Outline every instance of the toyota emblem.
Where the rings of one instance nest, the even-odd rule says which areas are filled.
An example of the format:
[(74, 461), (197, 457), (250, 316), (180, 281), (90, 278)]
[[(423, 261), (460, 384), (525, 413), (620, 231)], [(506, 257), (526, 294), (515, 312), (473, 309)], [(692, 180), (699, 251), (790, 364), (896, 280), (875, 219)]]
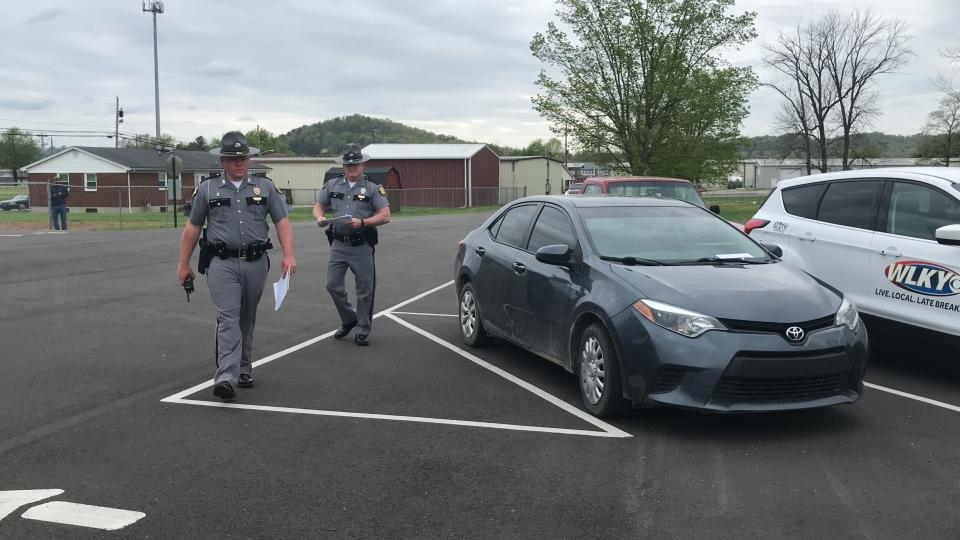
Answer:
[(797, 342), (801, 341), (804, 337), (804, 330), (797, 326), (792, 326), (787, 329), (785, 333), (788, 340), (792, 342)]

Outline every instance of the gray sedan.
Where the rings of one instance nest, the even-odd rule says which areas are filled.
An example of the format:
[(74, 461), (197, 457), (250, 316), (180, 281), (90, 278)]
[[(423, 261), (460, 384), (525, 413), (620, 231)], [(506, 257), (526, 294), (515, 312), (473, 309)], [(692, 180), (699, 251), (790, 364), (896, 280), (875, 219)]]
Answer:
[(867, 334), (854, 305), (837, 290), (779, 259), (777, 246), (762, 246), (707, 210), (681, 201), (645, 198), (578, 198), (544, 196), (523, 198), (504, 207), (461, 241), (455, 267), (462, 338), (467, 345), (480, 346), (492, 336), (504, 339), (559, 364), (578, 376), (584, 405), (593, 415), (607, 416), (635, 406), (665, 405), (719, 412), (740, 412), (812, 408), (853, 402), (860, 398), (868, 355)]

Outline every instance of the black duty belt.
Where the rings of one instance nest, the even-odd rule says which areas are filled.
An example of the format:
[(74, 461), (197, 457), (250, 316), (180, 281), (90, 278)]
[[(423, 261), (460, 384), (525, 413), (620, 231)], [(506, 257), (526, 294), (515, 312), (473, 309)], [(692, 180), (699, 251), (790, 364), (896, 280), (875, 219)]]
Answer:
[(363, 245), (366, 241), (365, 234), (362, 232), (353, 234), (345, 235), (337, 233), (333, 233), (333, 238), (355, 247), (356, 246)]
[(214, 249), (214, 254), (222, 259), (233, 258), (240, 258), (250, 262), (256, 261), (260, 259), (266, 251), (273, 248), (273, 244), (269, 241), (265, 243), (253, 243), (244, 248), (238, 249), (232, 249), (224, 247)]

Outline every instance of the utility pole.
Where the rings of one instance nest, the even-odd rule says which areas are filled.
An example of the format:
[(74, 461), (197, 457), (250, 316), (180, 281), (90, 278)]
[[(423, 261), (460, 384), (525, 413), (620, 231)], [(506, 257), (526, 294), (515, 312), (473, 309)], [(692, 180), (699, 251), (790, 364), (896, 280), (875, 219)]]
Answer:
[(114, 137), (115, 141), (115, 148), (118, 148), (119, 142), (119, 138), (118, 129), (119, 123), (123, 123), (123, 110), (119, 106), (119, 99), (117, 95), (116, 99), (115, 114), (115, 133)]
[(375, 134), (376, 136), (376, 131), (375, 129), (371, 129), (372, 140), (372, 144), (374, 144), (376, 143)]
[(154, 65), (155, 71), (155, 106), (156, 128), (156, 144), (157, 152), (161, 154), (162, 146), (161, 148), (159, 95), (158, 59), (157, 42), (157, 14), (162, 14), (164, 10), (163, 2), (159, 0), (151, 0), (148, 7), (146, 0), (142, 2), (143, 12), (151, 12), (153, 16)]

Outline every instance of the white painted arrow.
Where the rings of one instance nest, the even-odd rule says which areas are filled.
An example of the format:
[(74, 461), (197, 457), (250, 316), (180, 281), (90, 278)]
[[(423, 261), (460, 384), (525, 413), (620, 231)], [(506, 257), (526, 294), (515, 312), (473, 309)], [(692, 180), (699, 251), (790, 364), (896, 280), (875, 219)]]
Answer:
[(62, 494), (64, 490), (58, 489), (48, 489), (44, 490), (26, 490), (0, 491), (0, 520), (24, 505)]
[(116, 530), (127, 526), (145, 517), (145, 513), (133, 511), (58, 501), (54, 501), (31, 508), (23, 514), (22, 518), (107, 530)]

